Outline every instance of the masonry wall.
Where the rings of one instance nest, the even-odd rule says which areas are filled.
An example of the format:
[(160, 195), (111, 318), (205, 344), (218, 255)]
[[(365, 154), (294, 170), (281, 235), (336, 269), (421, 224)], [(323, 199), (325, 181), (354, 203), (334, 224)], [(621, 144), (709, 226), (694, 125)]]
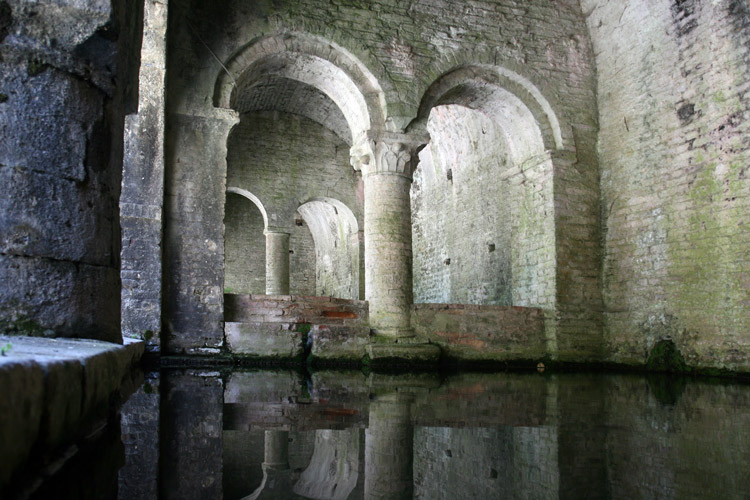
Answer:
[(238, 194), (228, 193), (225, 206), (224, 229), (225, 254), (224, 263), (224, 293), (230, 293), (265, 294), (265, 246), (264, 223), (261, 213), (250, 200)]
[(457, 106), (446, 106), (433, 109), (428, 128), (431, 139), (429, 150), (422, 154), (411, 189), (414, 266), (414, 303), (433, 302), (496, 305), (512, 305), (512, 280), (511, 249), (514, 242), (511, 237), (511, 211), (508, 187), (499, 177), (508, 161), (503, 138), (491, 119), (480, 112)]
[(268, 226), (290, 230), (294, 225), (299, 205), (315, 198), (326, 197), (337, 199), (350, 208), (361, 221), (362, 203), (361, 193), (357, 191), (361, 176), (349, 164), (349, 146), (334, 133), (309, 119), (298, 115), (268, 111), (260, 111), (243, 115), (240, 122), (230, 135), (228, 143), (227, 164), (227, 186), (245, 189), (258, 197), (268, 213)]
[(444, 357), (463, 360), (538, 360), (544, 358), (547, 353), (544, 325), (544, 314), (541, 309), (503, 306), (489, 306), (454, 304), (415, 304), (412, 309), (411, 324), (416, 334), (439, 346)]
[(308, 296), (313, 295), (317, 295), (317, 276), (321, 272), (317, 267), (316, 250), (314, 241), (308, 225), (303, 220), (302, 225), (295, 224), (292, 228), (290, 239), (290, 294)]
[(750, 237), (747, 216), (750, 211), (750, 148), (747, 93), (750, 80), (750, 10), (746, 1), (699, 2), (695, 0), (610, 2), (582, 0), (597, 60), (600, 131), (598, 151), (601, 168), (602, 216), (604, 254), (605, 359), (627, 363), (644, 363), (653, 345), (661, 339), (672, 339), (690, 365), (749, 370), (750, 288)]
[(363, 356), (370, 336), (368, 303), (364, 301), (322, 297), (301, 297), (278, 295), (242, 295), (228, 294), (224, 296), (225, 310), (225, 325), (227, 348), (230, 352), (240, 355), (264, 358), (297, 358), (308, 352), (314, 359), (335, 359), (359, 362)]
[[(295, 114), (272, 112), (256, 112), (243, 115), (240, 124), (232, 131), (228, 142), (227, 165), (227, 186), (244, 189), (258, 197), (268, 214), (268, 226), (290, 232), (290, 294), (315, 295), (319, 290), (339, 297), (335, 269), (350, 269), (355, 263), (337, 260), (338, 254), (330, 254), (328, 259), (316, 258), (316, 250), (310, 233), (311, 229), (297, 210), (300, 205), (314, 199), (331, 198), (340, 201), (349, 208), (362, 227), (363, 201), (361, 187), (361, 176), (349, 165), (349, 147), (334, 132), (307, 118)], [(238, 256), (257, 269), (259, 261), (265, 263), (265, 246), (263, 252), (241, 250)], [(338, 229), (323, 228), (338, 235)], [(227, 228), (226, 238), (233, 237)], [(328, 287), (317, 286), (329, 283)]]
[(0, 331), (11, 333), (91, 337), (119, 342), (119, 232), (118, 203), (122, 154), (123, 117), (134, 105), (141, 31), (142, 1), (64, 2), (27, 2), (12, 0), (0, 2), (0, 138), (0, 191), (0, 290)]
[[(198, 110), (210, 104), (216, 77), (221, 68), (206, 47), (220, 60), (224, 61), (239, 48), (260, 35), (285, 30), (308, 32), (331, 40), (349, 50), (369, 68), (384, 89), (391, 116), (398, 120), (414, 118), (424, 91), (439, 75), (463, 62), (496, 64), (511, 68), (530, 78), (556, 106), (565, 120), (574, 123), (592, 123), (595, 119), (594, 107), (582, 105), (593, 103), (594, 90), (589, 41), (585, 34), (586, 27), (577, 1), (569, 0), (551, 3), (537, 0), (519, 5), (512, 1), (467, 3), (460, 0), (431, 1), (421, 0), (406, 6), (400, 2), (387, 0), (358, 3), (340, 0), (324, 4), (313, 0), (286, 1), (274, 4), (250, 5), (237, 1), (213, 5), (198, 0), (169, 6), (174, 28), (172, 32), (172, 62), (177, 64), (185, 59), (205, 62), (182, 67), (175, 79), (170, 82), (173, 110)], [(193, 31), (182, 21), (190, 19)]]

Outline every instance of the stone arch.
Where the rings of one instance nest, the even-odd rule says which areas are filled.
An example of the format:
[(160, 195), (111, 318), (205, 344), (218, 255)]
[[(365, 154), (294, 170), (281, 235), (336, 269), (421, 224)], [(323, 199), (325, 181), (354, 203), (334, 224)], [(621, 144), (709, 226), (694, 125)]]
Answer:
[(487, 305), (549, 306), (554, 297), (555, 277), (554, 261), (547, 257), (556, 253), (556, 237), (554, 219), (554, 171), (558, 151), (574, 151), (571, 131), (562, 126), (551, 104), (530, 80), (507, 68), (486, 64), (459, 65), (441, 75), (425, 90), (416, 119), (408, 126), (411, 131), (427, 130), (432, 137), (430, 144), (421, 155), (411, 194), (414, 221), (415, 295), (417, 301), (458, 302)]
[[(505, 136), (511, 148), (516, 151), (515, 160), (520, 162), (534, 155), (553, 150), (572, 149), (572, 132), (562, 126), (550, 102), (529, 79), (509, 69), (498, 66), (482, 64), (461, 65), (443, 74), (431, 84), (423, 95), (416, 118), (410, 125), (408, 129), (424, 129), (432, 109), (436, 106), (446, 104), (457, 104), (482, 111), (491, 116), (505, 132)], [(532, 147), (521, 147), (522, 143)]]
[(246, 198), (252, 202), (259, 210), (263, 218), (264, 224), (264, 229), (268, 229), (268, 217), (267, 212), (265, 208), (259, 198), (250, 192), (244, 189), (236, 187), (228, 187), (226, 191), (229, 193), (237, 194)]
[(215, 83), (214, 106), (221, 108), (235, 108), (237, 97), (244, 89), (250, 88), (266, 78), (287, 78), (312, 86), (326, 94), (343, 111), (352, 135), (353, 144), (370, 129), (381, 129), (385, 128), (386, 102), (384, 93), (374, 75), (350, 52), (330, 41), (307, 33), (283, 32), (253, 40), (236, 52), (224, 66)]
[(268, 217), (265, 207), (257, 197), (248, 191), (237, 187), (230, 187), (226, 189), (227, 195), (223, 220), (224, 227), (223, 236), (224, 243), (223, 248), (223, 289), (225, 293), (237, 293), (260, 294), (265, 292), (266, 272), (266, 264), (265, 233), (268, 228)]
[(315, 244), (316, 260), (316, 294), (341, 298), (360, 299), (360, 267), (361, 257), (359, 231), (359, 224), (352, 210), (339, 200), (326, 197), (317, 197), (309, 200), (299, 206), (298, 211), (310, 229)]

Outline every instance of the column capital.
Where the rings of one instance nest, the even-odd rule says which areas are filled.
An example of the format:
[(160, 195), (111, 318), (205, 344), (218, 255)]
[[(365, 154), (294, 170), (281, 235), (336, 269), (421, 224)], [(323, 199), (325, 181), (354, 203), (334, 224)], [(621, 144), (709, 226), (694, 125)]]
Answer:
[(364, 177), (375, 174), (387, 174), (403, 176), (411, 180), (414, 171), (419, 161), (419, 152), (429, 143), (429, 135), (425, 133), (411, 133), (377, 132), (370, 131), (352, 146), (350, 152), (350, 160), (354, 169), (362, 172)]

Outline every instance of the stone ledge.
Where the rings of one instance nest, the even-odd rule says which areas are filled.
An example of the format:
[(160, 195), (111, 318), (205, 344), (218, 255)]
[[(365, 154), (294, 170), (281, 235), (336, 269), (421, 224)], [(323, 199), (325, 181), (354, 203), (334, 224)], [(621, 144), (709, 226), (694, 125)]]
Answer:
[(430, 365), (435, 365), (439, 362), (441, 350), (437, 345), (425, 343), (416, 344), (377, 343), (367, 345), (367, 353), (370, 359), (370, 364), (375, 367), (389, 365), (407, 365), (411, 366)]
[(123, 345), (93, 340), (10, 336), (0, 336), (0, 347), (11, 345), (0, 359), (0, 386), (3, 390), (3, 396), (0, 400), (0, 464), (0, 490), (5, 487), (31, 456), (32, 450), (36, 453), (45, 454), (72, 443), (88, 431), (92, 424), (108, 416), (112, 397), (119, 392), (133, 365), (139, 361), (144, 351), (144, 341), (125, 338)]

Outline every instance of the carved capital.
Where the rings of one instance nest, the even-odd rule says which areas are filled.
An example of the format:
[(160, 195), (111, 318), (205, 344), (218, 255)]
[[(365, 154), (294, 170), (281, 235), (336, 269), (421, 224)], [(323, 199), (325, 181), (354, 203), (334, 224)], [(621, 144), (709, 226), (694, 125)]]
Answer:
[(410, 179), (419, 162), (419, 152), (425, 147), (430, 137), (423, 134), (381, 133), (379, 134), (369, 134), (352, 147), (350, 159), (353, 167), (362, 172), (364, 176), (375, 174), (386, 174), (399, 175)]
[(370, 166), (375, 163), (373, 148), (374, 150), (374, 145), (370, 139), (366, 136), (364, 136), (350, 148), (350, 163), (356, 171), (360, 171), (364, 173), (370, 170)]

